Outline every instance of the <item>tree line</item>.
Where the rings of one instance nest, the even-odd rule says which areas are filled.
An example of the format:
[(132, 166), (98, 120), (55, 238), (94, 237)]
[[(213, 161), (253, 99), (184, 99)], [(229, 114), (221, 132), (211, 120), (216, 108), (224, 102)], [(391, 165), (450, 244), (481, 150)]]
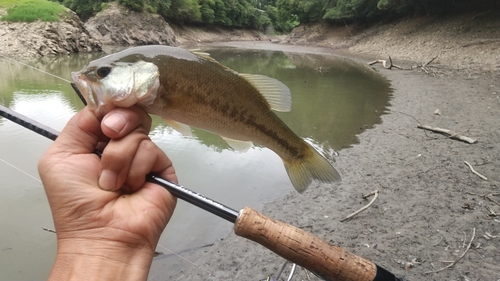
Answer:
[[(160, 14), (169, 22), (184, 24), (207, 24), (243, 28), (248, 28), (262, 30), (269, 26), (280, 32), (289, 32), (296, 26), (302, 23), (316, 22), (322, 20), (330, 22), (367, 21), (381, 20), (380, 19), (427, 14), (441, 14), (451, 12), (462, 6), (486, 6), (496, 0), (478, 0), (474, 1), (468, 0), (118, 0), (119, 4), (131, 10), (139, 12), (144, 11)], [(56, 0), (74, 11), (84, 20), (103, 9), (109, 0)]]

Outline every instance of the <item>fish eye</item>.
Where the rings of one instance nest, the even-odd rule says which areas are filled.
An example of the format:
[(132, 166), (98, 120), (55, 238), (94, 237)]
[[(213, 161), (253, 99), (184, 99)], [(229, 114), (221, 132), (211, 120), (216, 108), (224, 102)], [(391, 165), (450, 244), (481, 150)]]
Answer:
[(96, 75), (97, 73), (98, 78), (104, 78), (111, 72), (111, 68), (109, 67), (101, 67), (96, 70)]

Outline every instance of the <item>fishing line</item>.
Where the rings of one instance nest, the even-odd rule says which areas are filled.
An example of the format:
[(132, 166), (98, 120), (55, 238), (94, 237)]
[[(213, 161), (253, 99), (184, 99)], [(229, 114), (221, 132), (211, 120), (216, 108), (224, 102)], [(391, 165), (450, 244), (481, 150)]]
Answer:
[(1, 161), (6, 164), (24, 174), (30, 177), (36, 181), (40, 183), (41, 183), (41, 180), (38, 178), (32, 175), (25, 171), (24, 171), (16, 166), (1, 158), (0, 157), (0, 161)]
[(27, 64), (15, 59), (2, 54), (0, 54), (0, 57), (10, 60), (25, 66), (31, 68), (48, 75), (59, 79), (66, 82), (71, 83), (73, 82), (71, 81), (61, 77), (37, 68), (28, 64)]
[[(72, 83), (72, 81), (66, 79), (51, 73), (40, 69), (31, 65), (27, 64), (8, 56), (4, 55), (0, 53), (0, 57), (2, 57), (6, 59), (22, 65), (30, 68), (45, 74), (61, 80), (66, 82), (70, 83), (73, 88), (75, 88), (76, 87), (74, 83)], [(76, 91), (82, 101), (84, 100), (80, 93), (81, 92)], [(73, 100), (76, 102), (76, 99)]]
[[(181, 259), (186, 261), (192, 265), (202, 268), (199, 265), (175, 252), (165, 247), (160, 244), (157, 244), (159, 247), (163, 249), (180, 258)], [(208, 271), (204, 269), (206, 271), (209, 273)]]

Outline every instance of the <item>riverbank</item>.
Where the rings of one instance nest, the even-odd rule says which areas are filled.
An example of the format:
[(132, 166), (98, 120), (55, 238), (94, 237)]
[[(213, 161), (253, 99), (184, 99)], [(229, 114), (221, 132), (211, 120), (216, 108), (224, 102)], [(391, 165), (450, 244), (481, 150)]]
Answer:
[(410, 67), (417, 64), (422, 65), (436, 58), (430, 65), (436, 75), (451, 69), (464, 72), (471, 76), (481, 75), (485, 72), (495, 73), (500, 71), (500, 23), (496, 11), (469, 12), (445, 16), (435, 16), (401, 19), (386, 23), (382, 22), (368, 26), (353, 23), (334, 27), (327, 24), (304, 25), (296, 28), (285, 41), (290, 44), (306, 46), (320, 46), (340, 50), (347, 49), (352, 54), (364, 55), (368, 54), (380, 59), (387, 60), (390, 55), (395, 63), (405, 67)]
[[(496, 280), (500, 278), (497, 266), (500, 250), (500, 219), (490, 214), (488, 208), (500, 214), (500, 207), (484, 195), (492, 194), (495, 201), (500, 201), (500, 182), (498, 170), (500, 166), (500, 131), (497, 123), (500, 113), (500, 81), (487, 76), (471, 78), (465, 71), (441, 77), (430, 75), (422, 71), (389, 70), (374, 66), (391, 81), (394, 91), (388, 114), (382, 117), (383, 123), (359, 135), (359, 144), (341, 151), (336, 163), (344, 180), (335, 186), (319, 185), (300, 195), (292, 191), (283, 198), (265, 205), (262, 214), (300, 227), (322, 238), (372, 261), (409, 280)], [(262, 246), (232, 234), (225, 239), (190, 256), (195, 263), (179, 275), (171, 276), (170, 280), (259, 280), (278, 271), (284, 260)], [(416, 128), (419, 123), (444, 128), (478, 139), (477, 144), (469, 144)], [(361, 195), (379, 190), (379, 197), (369, 209), (346, 222), (339, 222), (342, 218), (368, 203)], [(316, 48), (275, 44), (275, 48), (293, 52), (308, 52)], [(455, 261), (466, 249), (470, 242), (471, 248), (462, 259), (449, 269), (434, 273), (428, 273), (450, 264), (442, 261)], [(464, 162), (470, 163), (489, 180), (483, 180), (471, 172)], [(237, 47), (266, 48), (254, 42), (239, 42)], [(311, 275), (299, 270), (296, 274), (304, 280), (318, 280)], [(157, 277), (153, 268), (150, 280), (163, 280)], [(475, 235), (471, 243), (473, 231)]]
[[(372, 66), (391, 81), (394, 91), (388, 114), (382, 116), (382, 124), (359, 135), (359, 144), (339, 152), (335, 166), (340, 169), (344, 181), (336, 185), (319, 185), (300, 195), (292, 191), (283, 198), (267, 204), (261, 212), (265, 215), (302, 228), (332, 243), (372, 261), (409, 280), (496, 280), (500, 278), (496, 263), (500, 257), (500, 218), (491, 212), (500, 213), (500, 207), (493, 201), (500, 201), (500, 182), (498, 170), (500, 166), (500, 130), (498, 124), (500, 113), (500, 85), (497, 69), (488, 64), (498, 59), (498, 42), (464, 46), (455, 41), (447, 54), (454, 54), (454, 60), (441, 54), (427, 73), (419, 67), (414, 70), (385, 69), (379, 64)], [(225, 239), (186, 256), (193, 264), (178, 274), (169, 276), (169, 280), (260, 280), (277, 273), (284, 260), (262, 246), (232, 234)], [(423, 44), (413, 52), (419, 53), (418, 59), (412, 61), (405, 51), (405, 45), (400, 43), (401, 49), (396, 55), (375, 50), (397, 50), (398, 44), (387, 49), (383, 38), (367, 37), (350, 46), (334, 47), (318, 46), (310, 42), (306, 46), (260, 42), (228, 42), (216, 44), (241, 48), (271, 49), (289, 52), (339, 54), (366, 62), (391, 54), (395, 63), (407, 67), (424, 63), (434, 57), (436, 48)], [(419, 123), (448, 129), (479, 140), (474, 144), (469, 144), (416, 128)], [(379, 190), (379, 197), (370, 208), (345, 223), (340, 220), (368, 203), (373, 198), (363, 199), (362, 195)], [(298, 270), (295, 280), (320, 280), (302, 270)], [(153, 265), (149, 280), (165, 280), (165, 272), (159, 273)], [(482, 179), (470, 171), (463, 161), (471, 163), (487, 180)], [(452, 63), (455, 59), (465, 62), (468, 57), (476, 62), (465, 67)], [(457, 260), (449, 269), (439, 270)], [(417, 40), (421, 34), (416, 37), (407, 40)]]

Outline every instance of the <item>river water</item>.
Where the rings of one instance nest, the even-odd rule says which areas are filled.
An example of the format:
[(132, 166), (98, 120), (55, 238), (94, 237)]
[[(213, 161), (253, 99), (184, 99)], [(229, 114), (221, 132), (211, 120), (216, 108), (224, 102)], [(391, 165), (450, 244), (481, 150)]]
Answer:
[[(356, 135), (380, 122), (380, 116), (387, 108), (392, 90), (388, 81), (379, 74), (366, 66), (348, 59), (332, 56), (286, 53), (275, 51), (257, 51), (220, 48), (204, 50), (221, 63), (239, 72), (268, 75), (285, 83), (292, 91), (292, 112), (278, 114), (289, 127), (331, 159), (335, 153), (356, 143)], [(4, 118), (0, 119), (0, 278), (4, 280), (24, 280), (45, 279), (50, 271), (56, 251), (56, 236), (41, 228), (53, 228), (50, 211), (36, 168), (39, 158), (52, 142)], [(294, 191), (289, 181), (282, 163), (278, 156), (268, 149), (257, 146), (242, 154), (232, 150), (219, 136), (195, 129), (192, 137), (183, 136), (163, 123), (161, 119), (154, 117), (151, 137), (172, 159), (181, 184), (191, 189), (237, 210), (249, 206), (258, 210), (265, 203)], [(61, 130), (67, 121), (82, 105), (69, 84), (62, 80), (7, 59), (0, 57), (0, 104), (38, 121), (57, 130)], [(150, 278), (155, 280), (167, 272), (179, 271), (196, 261), (190, 259), (191, 253), (224, 237), (233, 229), (231, 224), (202, 210), (180, 201), (172, 219), (160, 240), (157, 250), (165, 254), (154, 260)], [(100, 57), (105, 54), (79, 54), (67, 56), (44, 58), (27, 63), (46, 72), (69, 80), (71, 71), (81, 70), (90, 60)]]

